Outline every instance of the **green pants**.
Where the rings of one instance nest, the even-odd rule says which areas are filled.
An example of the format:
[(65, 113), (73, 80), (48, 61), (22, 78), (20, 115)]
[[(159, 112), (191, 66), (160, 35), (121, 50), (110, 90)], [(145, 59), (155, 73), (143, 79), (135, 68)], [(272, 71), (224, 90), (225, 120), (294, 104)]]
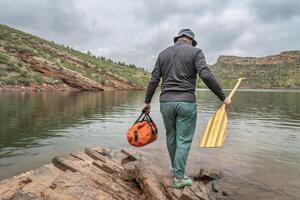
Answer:
[(169, 154), (173, 170), (174, 175), (178, 178), (183, 178), (184, 176), (186, 163), (192, 141), (194, 134), (197, 117), (197, 111), (195, 103), (183, 102), (163, 102), (160, 104), (160, 108), (162, 115), (166, 131), (166, 139), (167, 147)]

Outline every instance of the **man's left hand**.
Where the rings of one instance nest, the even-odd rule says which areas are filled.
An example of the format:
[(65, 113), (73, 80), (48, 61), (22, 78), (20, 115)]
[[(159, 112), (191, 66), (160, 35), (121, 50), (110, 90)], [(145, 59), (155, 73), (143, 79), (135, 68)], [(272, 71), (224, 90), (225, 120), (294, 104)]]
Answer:
[(142, 112), (144, 112), (146, 114), (150, 114), (150, 110), (151, 106), (150, 108), (150, 103), (145, 103), (143, 107), (142, 108)]
[(231, 103), (231, 98), (230, 100), (227, 96), (226, 99), (222, 102), (225, 104), (226, 108), (230, 108), (229, 107)]

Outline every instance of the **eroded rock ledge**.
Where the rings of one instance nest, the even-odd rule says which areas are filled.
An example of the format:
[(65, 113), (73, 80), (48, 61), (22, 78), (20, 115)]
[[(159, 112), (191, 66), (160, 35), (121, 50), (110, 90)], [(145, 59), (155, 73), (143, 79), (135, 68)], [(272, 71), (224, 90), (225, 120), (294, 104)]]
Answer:
[(284, 64), (288, 64), (298, 62), (300, 61), (300, 51), (284, 51), (277, 55), (272, 55), (264, 57), (245, 57), (233, 56), (229, 56), (221, 55), (218, 59), (217, 63), (220, 64), (224, 64), (231, 65), (229, 64), (247, 65), (271, 65)]
[(39, 168), (2, 181), (0, 183), (0, 200), (22, 200), (24, 199), (37, 200), (43, 199), (48, 200), (85, 200), (108, 199), (136, 200), (149, 199), (157, 199), (161, 200), (170, 199), (175, 200), (179, 199), (188, 200), (203, 200), (226, 199), (233, 199), (228, 192), (221, 189), (215, 180), (224, 176), (218, 171), (201, 169), (198, 175), (194, 179), (193, 185), (180, 190), (171, 188), (171, 176), (163, 172), (160, 167), (156, 165), (132, 150), (121, 150), (121, 153), (112, 153), (110, 149), (97, 147), (95, 148), (86, 148), (84, 152), (77, 152), (64, 156), (57, 156), (53, 158), (52, 163), (45, 165)]

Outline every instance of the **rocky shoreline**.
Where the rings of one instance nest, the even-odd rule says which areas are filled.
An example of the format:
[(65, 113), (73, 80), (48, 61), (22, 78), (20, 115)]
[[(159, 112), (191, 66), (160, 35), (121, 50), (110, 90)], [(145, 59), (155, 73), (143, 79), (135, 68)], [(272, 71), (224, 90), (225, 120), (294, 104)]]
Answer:
[(218, 184), (218, 180), (225, 176), (220, 172), (210, 169), (200, 169), (198, 175), (193, 177), (194, 181), (192, 186), (185, 187), (184, 189), (174, 189), (171, 187), (172, 177), (157, 165), (137, 152), (131, 149), (122, 149), (121, 152), (113, 152), (106, 148), (97, 147), (95, 148), (87, 148), (83, 151), (76, 152), (63, 156), (57, 156), (53, 158), (52, 163), (45, 165), (35, 170), (32, 170), (5, 180), (0, 181), (0, 200), (19, 200), (23, 199), (38, 200), (44, 199), (51, 200), (57, 200), (61, 199), (72, 200), (77, 200), (82, 199), (86, 200), (103, 199), (120, 199), (129, 200), (160, 199), (164, 200), (169, 199), (175, 200), (179, 199), (188, 200), (202, 200), (233, 199), (232, 195), (228, 191), (224, 191)]
[[(56, 85), (42, 84), (40, 85), (36, 84), (32, 84), (29, 86), (25, 86), (15, 85), (17, 86), (10, 85), (4, 86), (0, 86), (0, 93), (1, 91), (8, 92), (69, 92), (90, 91), (94, 92), (105, 91), (114, 91), (119, 90), (121, 89), (109, 88), (107, 87), (103, 90), (83, 90), (76, 88), (69, 87), (69, 86), (65, 84), (61, 85)], [(127, 90), (143, 90), (146, 88), (131, 88), (129, 89), (124, 89)]]
[(66, 85), (60, 85), (58, 86), (45, 84), (39, 85), (33, 84), (29, 86), (0, 86), (0, 91), (15, 92), (43, 92), (43, 91), (47, 92), (54, 91), (61, 91), (65, 92), (72, 91), (81, 91), (75, 88), (71, 88)]

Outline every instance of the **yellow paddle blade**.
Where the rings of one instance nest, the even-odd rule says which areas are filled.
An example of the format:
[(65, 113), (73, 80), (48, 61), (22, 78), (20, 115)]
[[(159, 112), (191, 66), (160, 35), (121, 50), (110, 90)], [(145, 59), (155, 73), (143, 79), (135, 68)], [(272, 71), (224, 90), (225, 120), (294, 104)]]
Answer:
[[(224, 103), (221, 107), (214, 115), (209, 121), (200, 141), (200, 147), (221, 147), (224, 143), (227, 132), (227, 121), (228, 123), (227, 115), (225, 111), (225, 107)], [(246, 79), (244, 78), (239, 78), (238, 81), (233, 89), (230, 93), (228, 97), (230, 100), (239, 86), (242, 80)]]
[(225, 111), (225, 106), (223, 105), (214, 115), (209, 121), (207, 126), (204, 132), (200, 141), (200, 147), (221, 147), (223, 144), (224, 143), (227, 131), (227, 121), (228, 123), (227, 115)]

